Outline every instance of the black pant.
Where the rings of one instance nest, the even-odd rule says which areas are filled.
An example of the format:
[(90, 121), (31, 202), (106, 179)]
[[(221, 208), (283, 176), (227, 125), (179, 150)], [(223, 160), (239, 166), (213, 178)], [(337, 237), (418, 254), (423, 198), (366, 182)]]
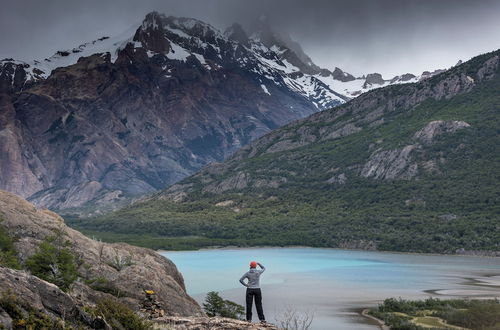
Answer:
[(247, 288), (246, 293), (246, 317), (247, 321), (251, 321), (252, 319), (252, 307), (254, 297), (259, 320), (263, 321), (265, 318), (263, 313), (262, 304), (262, 298), (261, 289), (259, 288)]

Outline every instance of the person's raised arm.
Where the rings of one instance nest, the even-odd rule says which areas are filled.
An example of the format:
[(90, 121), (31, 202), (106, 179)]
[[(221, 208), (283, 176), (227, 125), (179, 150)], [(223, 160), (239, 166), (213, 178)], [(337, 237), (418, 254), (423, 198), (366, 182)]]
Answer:
[(261, 269), (261, 273), (265, 271), (266, 268), (260, 263), (257, 263), (258, 265)]
[(239, 280), (239, 281), (243, 286), (248, 287), (248, 284), (244, 282), (244, 279), (247, 278), (247, 273), (245, 273)]

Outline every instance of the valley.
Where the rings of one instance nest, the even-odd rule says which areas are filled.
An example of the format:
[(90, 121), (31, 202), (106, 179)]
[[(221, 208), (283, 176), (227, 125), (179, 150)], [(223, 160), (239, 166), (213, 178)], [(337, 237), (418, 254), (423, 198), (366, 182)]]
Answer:
[[(115, 330), (290, 330), (353, 329), (414, 330), (435, 329), (492, 330), (500, 328), (500, 53), (498, 39), (500, 3), (456, 1), (301, 1), (297, 0), (247, 1), (118, 0), (77, 2), (24, 0), (2, 3), (0, 46), (0, 329)], [(259, 311), (252, 315), (250, 303)]]
[(490, 253), (496, 256), (500, 242), (498, 235), (498, 181), (499, 177), (498, 140), (498, 50), (476, 58), (446, 72), (419, 83), (393, 86), (375, 90), (334, 109), (324, 111), (280, 128), (243, 148), (223, 163), (216, 163), (164, 190), (113, 213), (89, 219), (67, 218), (71, 225), (106, 239), (116, 237), (154, 248), (175, 249), (197, 248), (211, 246), (283, 246), (292, 245), (435, 253)]

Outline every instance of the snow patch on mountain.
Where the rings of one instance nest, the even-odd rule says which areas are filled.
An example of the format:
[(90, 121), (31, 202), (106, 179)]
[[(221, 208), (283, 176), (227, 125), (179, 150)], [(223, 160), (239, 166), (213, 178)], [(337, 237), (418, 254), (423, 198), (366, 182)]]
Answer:
[(170, 52), (165, 55), (170, 59), (175, 60), (186, 61), (187, 57), (188, 57), (192, 54), (191, 53), (182, 47), (174, 43), (171, 43), (172, 50), (171, 48)]
[(268, 90), (266, 86), (263, 84), (260, 85), (263, 90), (266, 94), (271, 95), (271, 94)]
[(141, 46), (141, 44), (133, 41), (134, 32), (137, 28), (137, 23), (119, 35), (112, 37), (104, 36), (95, 40), (81, 44), (71, 49), (60, 50), (51, 56), (42, 60), (34, 60), (30, 62), (17, 61), (13, 60), (2, 60), (2, 64), (7, 61), (23, 65), (27, 76), (27, 80), (32, 80), (34, 81), (47, 78), (53, 70), (59, 67), (65, 67), (77, 63), (79, 58), (89, 56), (100, 53), (109, 53), (111, 56), (111, 61), (114, 62), (118, 55), (119, 50), (123, 49), (127, 44), (132, 42), (136, 48)]
[(361, 94), (373, 89), (395, 84), (414, 83), (431, 76), (418, 76), (410, 75), (411, 77), (405, 79), (404, 76), (408, 75), (397, 76), (389, 80), (382, 79), (379, 83), (369, 83), (365, 76), (361, 77), (348, 81), (343, 81), (335, 79), (332, 75), (324, 76), (319, 74), (314, 76), (316, 78), (321, 81), (328, 86), (333, 90), (342, 95), (349, 98), (353, 98), (358, 96)]

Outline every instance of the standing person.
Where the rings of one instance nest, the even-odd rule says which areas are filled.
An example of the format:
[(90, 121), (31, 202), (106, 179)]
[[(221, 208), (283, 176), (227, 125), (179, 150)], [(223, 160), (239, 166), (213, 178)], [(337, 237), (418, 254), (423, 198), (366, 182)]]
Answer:
[[(250, 265), (250, 270), (243, 275), (239, 280), (242, 285), (247, 287), (246, 294), (246, 318), (249, 323), (252, 319), (252, 307), (253, 301), (255, 298), (255, 303), (259, 319), (262, 323), (266, 323), (265, 318), (263, 313), (262, 302), (262, 296), (260, 286), (260, 275), (265, 271), (265, 267), (261, 264), (251, 260)], [(259, 270), (256, 269), (257, 265), (262, 269)], [(245, 284), (245, 277), (248, 280)]]

